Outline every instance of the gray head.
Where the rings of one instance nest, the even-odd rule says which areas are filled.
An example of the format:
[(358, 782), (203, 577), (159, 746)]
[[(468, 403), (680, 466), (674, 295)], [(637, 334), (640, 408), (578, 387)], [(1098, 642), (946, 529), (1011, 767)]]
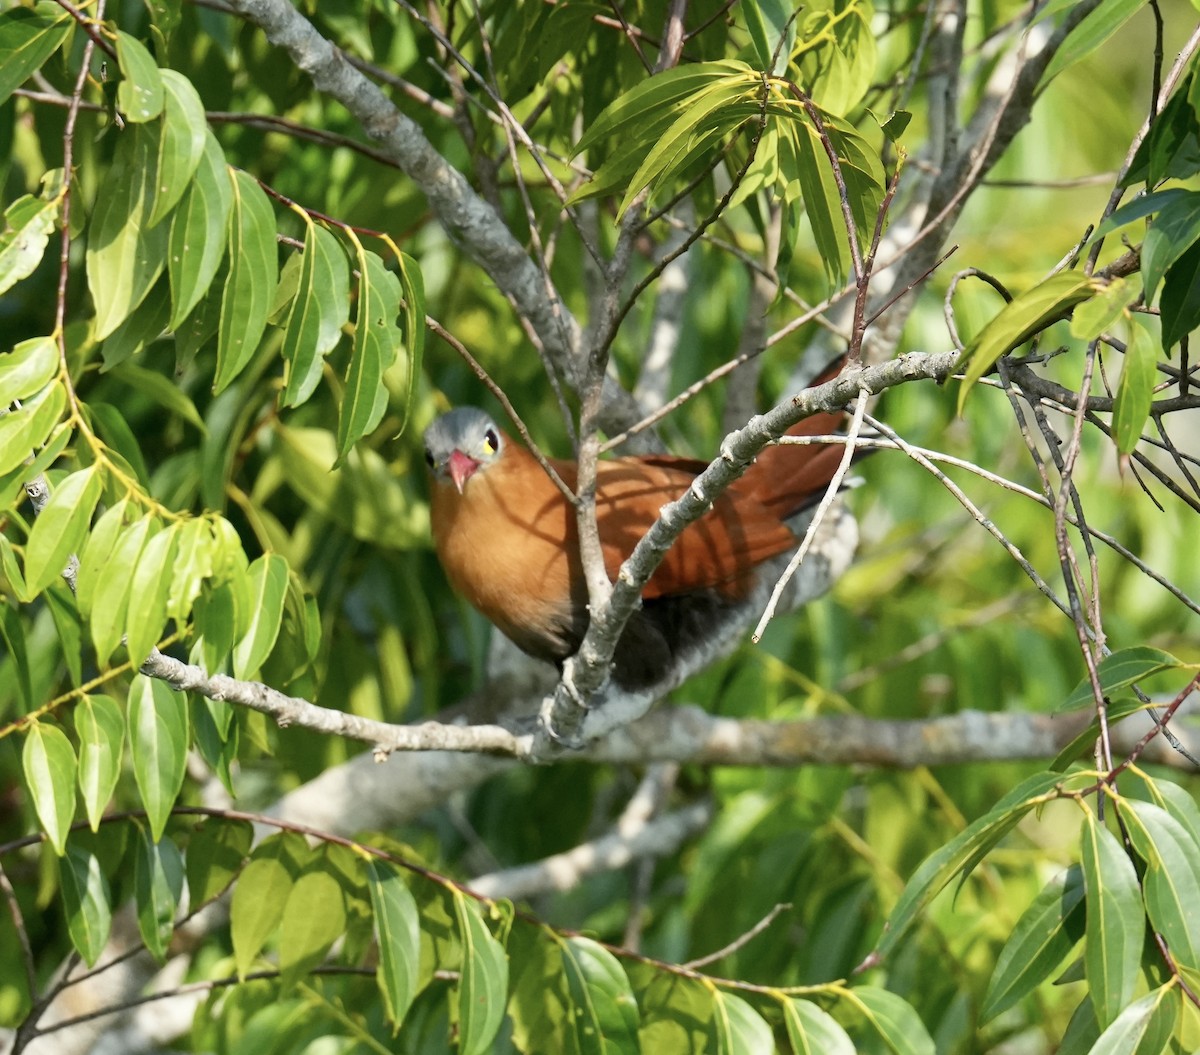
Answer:
[(458, 407), (433, 421), (424, 432), (425, 458), (436, 481), (451, 481), (461, 494), (468, 479), (477, 471), (500, 459), (506, 443), (506, 438), (489, 415), (476, 407)]

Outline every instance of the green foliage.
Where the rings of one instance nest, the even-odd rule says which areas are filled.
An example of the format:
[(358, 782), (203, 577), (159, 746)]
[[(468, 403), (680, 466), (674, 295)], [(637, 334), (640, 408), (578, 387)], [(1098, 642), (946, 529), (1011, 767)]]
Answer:
[[(286, 5), (359, 63), (399, 109), (386, 120), (360, 125), (348, 102), (233, 11), (195, 4), (109, 4), (102, 23), (53, 2), (0, 9), (0, 1027), (37, 1016), (46, 980), (72, 955), (92, 968), (131, 940), (157, 961), (188, 957), (188, 981), (213, 987), (181, 1049), (226, 1052), (1150, 1052), (1194, 1050), (1200, 1031), (1200, 816), (1188, 784), (1137, 759), (1116, 775), (1075, 768), (1101, 735), (1150, 728), (1140, 693), (1161, 688), (1169, 700), (1195, 671), (1192, 509), (1156, 511), (1105, 470), (1161, 421), (1159, 350), (1181, 362), (1200, 319), (1200, 83), (1193, 59), (1158, 113), (1123, 179), (1146, 193), (1102, 215), (1104, 196), (974, 186), (994, 161), (989, 145), (966, 163), (941, 136), (1015, 56), (1026, 14), (1010, 3), (972, 8), (959, 34), (946, 34), (940, 9), (863, 0), (697, 0), (687, 6), (679, 60), (653, 73), (677, 4), (537, 0), (432, 5), (419, 14), (384, 0)], [(476, 353), (549, 453), (567, 453), (557, 391), (570, 409), (583, 398), (571, 323), (590, 336), (622, 312), (607, 375), (645, 396), (647, 347), (674, 326), (676, 351), (660, 399), (695, 384), (703, 390), (660, 433), (674, 452), (706, 459), (718, 451), (723, 390), (697, 384), (736, 354), (770, 345), (758, 360), (761, 401), (789, 396), (800, 351), (843, 351), (851, 312), (793, 326), (809, 304), (854, 298), (852, 251), (866, 258), (876, 235), (907, 231), (878, 271), (911, 269), (939, 213), (962, 213), (960, 256), (1023, 291), (999, 308), (994, 293), (959, 292), (968, 421), (953, 421), (952, 399), (924, 384), (892, 389), (878, 415), (912, 441), (1038, 487), (1000, 403), (979, 384), (1013, 351), (1062, 352), (1047, 373), (1075, 382), (1083, 347), (1100, 348), (1100, 414), (1112, 441), (1088, 437), (1079, 456), (1090, 516), (1158, 569), (1171, 595), (1103, 551), (1096, 560), (1112, 654), (1085, 678), (1074, 628), (1032, 590), (933, 479), (888, 452), (863, 462), (858, 510), (864, 545), (835, 597), (773, 624), (762, 648), (718, 663), (689, 683), (679, 701), (701, 703), (739, 729), (853, 710), (864, 722), (1088, 711), (1046, 772), (998, 761), (881, 773), (871, 749), (856, 763), (779, 769), (686, 765), (670, 800), (706, 799), (714, 822), (653, 858), (548, 890), (521, 906), (474, 896), (467, 876), (564, 852), (630, 820), (620, 812), (642, 770), (587, 762), (496, 772), (486, 760), (460, 784), (434, 770), (409, 778), (437, 805), (398, 830), (350, 837), (375, 821), (377, 802), (314, 833), (285, 814), (286, 795), (346, 763), (359, 745), (310, 730), (272, 728), (262, 714), (144, 672), (159, 653), (334, 712), (334, 717), (419, 724), (477, 690), (487, 663), (486, 634), (451, 594), (430, 553), (419, 431), (446, 403), (480, 401), (475, 371), (441, 344), (426, 345), (427, 314)], [(1013, 182), (1117, 170), (1129, 147), (1105, 100), (1136, 128), (1150, 92), (1139, 0), (1102, 0), (1018, 95), (1040, 98), (1025, 138), (1005, 149), (994, 172)], [(906, 351), (949, 348), (933, 254), (878, 320), (879, 339)], [(1037, 568), (1059, 569), (1052, 514), (991, 491), (987, 515)], [(680, 263), (691, 289), (677, 310), (666, 283), (620, 302), (652, 277), (679, 230), (704, 233)], [(184, 915), (223, 898), (229, 927), (175, 937)], [(1056, 267), (1099, 216), (1097, 270)], [(532, 309), (496, 270), (535, 263)], [(1114, 234), (1140, 245), (1140, 275), (1117, 267)], [(951, 36), (965, 49), (952, 86), (942, 52)], [(243, 813), (195, 807), (228, 792)], [(469, 697), (489, 723), (494, 684)], [(422, 190), (430, 170), (462, 197)], [(397, 143), (418, 144), (417, 161), (396, 162)], [(594, 290), (626, 262), (607, 302)]]

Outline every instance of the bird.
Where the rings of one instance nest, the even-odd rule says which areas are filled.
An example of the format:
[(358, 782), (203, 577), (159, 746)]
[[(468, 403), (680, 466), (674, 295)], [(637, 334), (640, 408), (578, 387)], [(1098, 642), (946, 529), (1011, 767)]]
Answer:
[[(559, 665), (578, 650), (588, 626), (588, 593), (580, 552), (575, 508), (529, 451), (506, 435), (484, 410), (464, 405), (440, 415), (423, 433), (425, 456), (431, 479), (431, 530), (437, 555), (452, 587), (525, 653)], [(629, 619), (614, 654), (611, 676), (619, 688), (632, 692), (652, 685), (724, 613), (746, 599), (755, 586), (758, 565), (796, 546), (799, 541), (785, 521), (818, 500), (835, 474), (844, 448), (836, 445), (778, 445), (764, 449), (742, 477), (715, 500), (709, 512), (683, 530), (643, 589), (641, 606)], [(600, 459), (596, 473), (596, 519), (606, 570), (611, 580), (667, 503), (680, 497), (709, 463), (681, 456), (643, 455)], [(792, 435), (820, 435), (836, 431), (845, 415), (821, 412), (788, 429)], [(548, 459), (566, 486), (576, 491), (577, 463), (567, 459)], [(817, 380), (829, 380), (836, 368)]]

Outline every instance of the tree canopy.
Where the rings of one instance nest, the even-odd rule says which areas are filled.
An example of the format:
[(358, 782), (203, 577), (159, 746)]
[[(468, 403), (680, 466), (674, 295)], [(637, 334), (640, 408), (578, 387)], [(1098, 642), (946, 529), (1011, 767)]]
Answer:
[[(1197, 681), (1197, 398), (1188, 338), (1200, 322), (1200, 26), (1184, 3), (787, 0), (321, 0), (45, 0), (0, 4), (0, 318), (0, 1022), (12, 1051), (429, 1052), (1159, 1053), (1200, 1048), (1200, 811), (1194, 797), (1197, 741), (1185, 719)], [(574, 504), (590, 592), (588, 637), (560, 671), (522, 655), (451, 591), (431, 547), (423, 428), (455, 405), (479, 405), (539, 453), (579, 459)], [(844, 413), (843, 462), (822, 501), (795, 524), (800, 549), (768, 565), (751, 599), (646, 692), (625, 692), (607, 677), (619, 636), (661, 554), (788, 427), (819, 412)], [(706, 467), (610, 582), (596, 556), (595, 464), (612, 453), (680, 454)]]

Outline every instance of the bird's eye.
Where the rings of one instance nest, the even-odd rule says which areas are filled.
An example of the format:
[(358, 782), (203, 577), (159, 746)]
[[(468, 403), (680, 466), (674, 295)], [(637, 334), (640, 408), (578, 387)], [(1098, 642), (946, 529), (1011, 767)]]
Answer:
[(494, 429), (488, 429), (484, 438), (484, 445), (486, 453), (491, 454), (495, 453), (498, 449), (498, 435)]
[(425, 460), (427, 464), (431, 469), (435, 467), (436, 460), (431, 450), (427, 449), (425, 451)]

